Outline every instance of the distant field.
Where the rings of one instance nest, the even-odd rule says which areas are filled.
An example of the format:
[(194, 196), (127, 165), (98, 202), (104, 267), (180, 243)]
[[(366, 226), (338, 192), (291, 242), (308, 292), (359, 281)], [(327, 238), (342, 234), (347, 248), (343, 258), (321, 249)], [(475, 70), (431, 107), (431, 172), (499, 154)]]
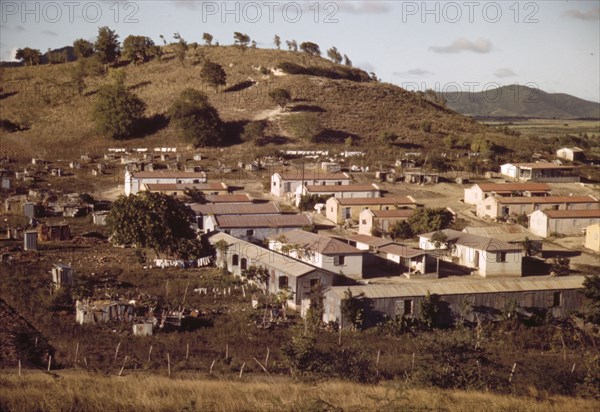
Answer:
[(242, 411), (411, 411), (441, 410), (446, 411), (592, 411), (600, 409), (600, 403), (594, 400), (562, 397), (546, 397), (534, 391), (530, 397), (520, 397), (496, 395), (482, 392), (446, 391), (435, 389), (404, 389), (402, 383), (379, 385), (362, 385), (332, 381), (313, 384), (304, 384), (281, 379), (274, 383), (265, 379), (258, 382), (253, 377), (252, 382), (244, 378), (233, 380), (212, 380), (207, 377), (194, 376), (178, 377), (172, 379), (162, 376), (142, 374), (126, 374), (122, 377), (91, 374), (68, 369), (52, 375), (39, 372), (25, 371), (23, 377), (18, 377), (15, 371), (2, 371), (0, 379), (0, 409), (7, 411), (54, 411), (65, 410), (108, 411), (122, 410), (135, 411), (221, 411), (225, 412)]
[(485, 124), (495, 126), (501, 126), (506, 125), (511, 129), (517, 130), (526, 134), (538, 134), (547, 137), (557, 135), (586, 133), (590, 136), (600, 136), (600, 121), (596, 120), (570, 120), (536, 119), (526, 119), (528, 120), (505, 122), (507, 121), (486, 121)]

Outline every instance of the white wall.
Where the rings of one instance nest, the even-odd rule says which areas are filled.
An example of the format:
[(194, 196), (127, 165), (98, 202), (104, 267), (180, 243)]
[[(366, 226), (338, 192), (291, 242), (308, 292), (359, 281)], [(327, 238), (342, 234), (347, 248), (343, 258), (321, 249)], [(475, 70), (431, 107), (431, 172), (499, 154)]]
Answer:
[(484, 196), (483, 192), (479, 187), (478, 185), (473, 185), (472, 187), (465, 189), (464, 190), (464, 199), (463, 199), (465, 204), (474, 205), (478, 204), (478, 202), (482, 201)]

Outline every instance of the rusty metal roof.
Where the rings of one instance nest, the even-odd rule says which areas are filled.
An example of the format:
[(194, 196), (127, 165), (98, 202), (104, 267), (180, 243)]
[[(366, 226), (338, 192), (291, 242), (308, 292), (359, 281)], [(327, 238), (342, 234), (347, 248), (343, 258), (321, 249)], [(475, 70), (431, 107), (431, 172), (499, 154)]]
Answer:
[(346, 192), (378, 192), (380, 189), (375, 186), (374, 184), (370, 185), (358, 185), (351, 184), (347, 185), (306, 185), (307, 192), (318, 193), (323, 193)]
[(274, 214), (280, 214), (280, 209), (275, 203), (269, 202), (267, 203), (235, 203), (213, 204), (190, 204), (191, 209), (198, 215), (251, 215)]
[(519, 197), (493, 197), (497, 202), (503, 204), (542, 204), (565, 203), (600, 203), (596, 198), (588, 195), (584, 196), (551, 196)]
[(157, 171), (142, 171), (138, 172), (131, 172), (132, 177), (137, 178), (192, 178), (206, 178), (206, 172), (196, 172), (174, 171), (163, 171), (165, 172)]
[(396, 243), (392, 244), (389, 244), (385, 246), (379, 248), (379, 251), (398, 256), (405, 258), (411, 258), (425, 255), (427, 253), (422, 250), (412, 248), (408, 246)]
[[(449, 229), (445, 229), (441, 231), (447, 236), (447, 240), (450, 242), (475, 249), (493, 252), (504, 251), (521, 251), (522, 247), (493, 238), (481, 236)], [(430, 232), (429, 233), (418, 235), (422, 238), (429, 239), (437, 232)]]
[(532, 240), (542, 240), (537, 236), (533, 235), (529, 230), (522, 226), (517, 224), (499, 224), (492, 226), (469, 226), (464, 228), (463, 232), (471, 234), (493, 238), (507, 242), (516, 242), (523, 241), (526, 237)]
[(304, 170), (304, 172), (300, 169), (295, 169), (293, 170), (287, 170), (275, 173), (280, 175), (283, 181), (284, 180), (298, 181), (303, 180), (351, 180), (351, 177), (347, 173), (333, 172), (328, 172), (323, 170), (317, 169), (310, 169)]
[(414, 213), (414, 209), (396, 209), (392, 210), (369, 210), (375, 218), (408, 218)]
[(303, 226), (310, 225), (311, 221), (308, 216), (301, 214), (297, 215), (291, 214), (282, 214), (278, 215), (224, 215), (216, 216), (217, 226), (222, 229), (239, 228), (299, 228)]
[(358, 206), (363, 205), (390, 205), (403, 204), (416, 205), (415, 201), (409, 197), (405, 196), (398, 197), (388, 197), (366, 198), (335, 198), (335, 200), (339, 202), (340, 205), (354, 205)]
[(545, 210), (541, 212), (545, 214), (549, 217), (553, 219), (572, 218), (600, 218), (600, 209), (593, 209), (591, 210)]
[(549, 185), (545, 183), (479, 183), (474, 185), (477, 186), (483, 191), (486, 192), (496, 192), (500, 193), (505, 192), (517, 192), (521, 191), (538, 192), (548, 192), (552, 190)]
[(285, 244), (296, 244), (305, 249), (320, 253), (324, 255), (355, 254), (362, 254), (364, 252), (337, 239), (330, 237), (316, 234), (298, 229), (289, 231), (276, 235), (271, 236), (267, 239), (278, 241)]

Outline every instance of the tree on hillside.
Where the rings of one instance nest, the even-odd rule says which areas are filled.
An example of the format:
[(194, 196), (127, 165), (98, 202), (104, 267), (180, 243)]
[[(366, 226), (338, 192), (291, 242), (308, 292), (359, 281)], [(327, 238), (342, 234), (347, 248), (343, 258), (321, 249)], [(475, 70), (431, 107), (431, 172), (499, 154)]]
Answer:
[(114, 64), (118, 59), (120, 55), (119, 41), (118, 40), (119, 37), (116, 32), (105, 26), (99, 28), (97, 38), (94, 46), (94, 50), (99, 60), (105, 67), (105, 73), (108, 66)]
[(344, 65), (351, 67), (352, 67), (352, 63), (348, 56), (345, 54), (343, 55), (344, 59)]
[(586, 299), (585, 304), (585, 311), (584, 313), (586, 321), (591, 322), (597, 325), (600, 325), (600, 275), (596, 274), (591, 276), (586, 276), (583, 282), (584, 289), (581, 291)]
[(22, 49), (17, 49), (15, 56), (15, 58), (24, 62), (25, 66), (29, 63), (30, 66), (39, 65), (41, 60), (42, 55), (40, 49), (34, 49), (27, 47)]
[(183, 39), (179, 33), (174, 33), (173, 37), (177, 40), (178, 40), (174, 47), (176, 56), (180, 62), (183, 67), (184, 63), (188, 47), (188, 46), (187, 42)]
[[(342, 318), (342, 322), (346, 321), (350, 323), (352, 330), (356, 331), (358, 327), (362, 326), (363, 317), (363, 310), (360, 299), (356, 296), (354, 296), (352, 292), (349, 288), (344, 292), (344, 296), (341, 301), (340, 306)], [(343, 324), (339, 326), (343, 328)]]
[(127, 59), (131, 60), (136, 65), (147, 61), (150, 57), (156, 53), (154, 42), (149, 37), (129, 35), (123, 42), (123, 53)]
[(204, 63), (204, 64), (201, 70), (200, 76), (203, 82), (204, 82), (215, 88), (215, 91), (217, 91), (218, 87), (226, 84), (226, 74), (222, 66), (218, 64), (213, 62), (208, 61)]
[(316, 138), (323, 130), (319, 119), (315, 113), (300, 113), (289, 117), (287, 120), (287, 125), (291, 130), (295, 137), (310, 142), (314, 142)]
[(442, 230), (448, 228), (452, 222), (453, 216), (451, 212), (444, 208), (417, 208), (410, 217), (408, 221), (414, 234), (418, 234)]
[(211, 34), (207, 33), (203, 33), (203, 39), (206, 45), (208, 46), (212, 46), (213, 37)]
[(71, 81), (75, 87), (78, 91), (79, 95), (82, 95), (84, 90), (85, 90), (86, 84), (85, 82), (86, 74), (84, 67), (81, 62), (71, 67), (70, 72)]
[(250, 42), (250, 37), (246, 34), (238, 32), (234, 32), (234, 45), (238, 46), (244, 49), (247, 47)]
[(87, 58), (92, 56), (94, 52), (94, 44), (91, 42), (81, 38), (74, 41), (73, 44), (74, 53), (77, 59)]
[(122, 139), (131, 136), (138, 128), (143, 117), (146, 106), (144, 102), (126, 88), (124, 84), (124, 75), (119, 72), (116, 76), (115, 83), (100, 87), (93, 109), (93, 115), (98, 131), (104, 135), (116, 139)]
[(273, 102), (274, 102), (280, 106), (282, 110), (286, 110), (285, 109), (287, 105), (291, 100), (291, 96), (289, 92), (285, 89), (279, 88), (275, 88), (269, 92), (269, 96)]
[(316, 44), (311, 42), (304, 42), (300, 44), (300, 49), (307, 54), (313, 56), (317, 57), (321, 55), (320, 47)]
[(281, 40), (280, 36), (276, 34), (274, 37), (274, 43), (277, 49), (280, 50), (281, 44)]
[(398, 135), (395, 133), (390, 131), (386, 131), (381, 134), (379, 139), (383, 145), (388, 146), (392, 145), (398, 138)]
[(391, 225), (388, 231), (390, 236), (393, 240), (404, 239), (411, 239), (414, 235), (410, 225), (406, 220), (400, 220)]
[(181, 130), (185, 140), (199, 147), (210, 146), (219, 146), (223, 141), (223, 124), (215, 108), (209, 104), (207, 96), (197, 90), (191, 89), (185, 89), (171, 107), (169, 111), (169, 116), (174, 125)]
[[(161, 253), (179, 256), (183, 253), (187, 258), (200, 257), (191, 255), (201, 255), (202, 251), (190, 252), (190, 241), (194, 242), (196, 235), (191, 226), (195, 219), (194, 212), (186, 205), (175, 198), (162, 193), (157, 193), (142, 191), (135, 195), (121, 196), (112, 204), (107, 220), (107, 225), (112, 234), (111, 239), (112, 243), (152, 249), (156, 252), (157, 256)], [(196, 249), (201, 249), (198, 244)]]
[(296, 52), (298, 51), (298, 46), (296, 41), (294, 40), (290, 40), (292, 41), (286, 41), (286, 45), (287, 45), (289, 51)]
[(336, 47), (330, 47), (332, 48), (328, 49), (327, 54), (328, 58), (333, 62), (339, 64), (342, 62), (343, 58), (341, 54), (337, 49)]
[(245, 125), (244, 129), (242, 133), (241, 137), (244, 142), (256, 142), (264, 137), (264, 131), (266, 127), (266, 122), (261, 120), (256, 121), (252, 121)]

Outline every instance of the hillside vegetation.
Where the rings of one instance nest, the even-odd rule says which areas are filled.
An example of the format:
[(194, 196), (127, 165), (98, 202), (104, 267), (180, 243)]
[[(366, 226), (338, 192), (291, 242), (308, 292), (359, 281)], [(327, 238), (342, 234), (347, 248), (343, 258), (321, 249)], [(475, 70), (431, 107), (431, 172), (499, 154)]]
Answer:
[(564, 93), (548, 93), (540, 89), (517, 85), (512, 85), (474, 93), (464, 92), (454, 92), (444, 93), (449, 108), (458, 112), (469, 116), (501, 118), (512, 117), (550, 119), (600, 119), (600, 104), (582, 99)]
[[(125, 143), (133, 146), (159, 144), (184, 145), (180, 132), (163, 120), (171, 104), (185, 88), (194, 88), (204, 91), (227, 125), (229, 144), (239, 143), (239, 135), (246, 122), (265, 119), (268, 123), (266, 133), (274, 143), (306, 143), (294, 138), (287, 125), (286, 118), (305, 112), (317, 117), (323, 130), (316, 141), (323, 144), (341, 143), (351, 135), (355, 145), (368, 145), (386, 132), (395, 133), (399, 145), (434, 145), (451, 132), (469, 137), (479, 133), (495, 133), (491, 129), (394, 85), (374, 81), (363, 71), (336, 64), (324, 59), (297, 52), (226, 46), (199, 46), (188, 51), (183, 65), (176, 57), (170, 46), (165, 46), (162, 61), (155, 60), (139, 65), (122, 62), (122, 68), (126, 75), (126, 86), (147, 104), (148, 126), (142, 135)], [(81, 96), (74, 84), (70, 73), (78, 63), (56, 64), (2, 69), (3, 89), (0, 100), (3, 124), (10, 125), (1, 130), (3, 149), (32, 154), (52, 153), (59, 147), (77, 147), (82, 151), (114, 145), (114, 141), (98, 135), (91, 114), (99, 87), (110, 82), (109, 76), (99, 75), (87, 77)], [(201, 66), (206, 60), (221, 64), (227, 75), (227, 84), (217, 92), (200, 81)], [(267, 95), (275, 88), (284, 88), (290, 92), (293, 100), (284, 112)], [(288, 72), (309, 74), (288, 74), (275, 69), (283, 65)]]

